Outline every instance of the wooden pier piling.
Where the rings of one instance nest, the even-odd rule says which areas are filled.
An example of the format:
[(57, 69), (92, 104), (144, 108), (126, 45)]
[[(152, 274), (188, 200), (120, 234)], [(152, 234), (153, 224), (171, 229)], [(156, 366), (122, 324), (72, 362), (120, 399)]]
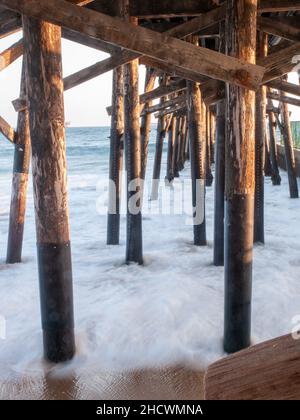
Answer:
[[(141, 200), (141, 172), (142, 168), (141, 163), (141, 144), (140, 121), (139, 79), (139, 60), (137, 59), (125, 65), (124, 86), (124, 102), (125, 124), (125, 151), (127, 178), (127, 231), (126, 254), (126, 263), (134, 263), (143, 264), (142, 222), (142, 218), (141, 209), (142, 205)], [(125, 19), (130, 21), (134, 25), (138, 24), (137, 19), (131, 17), (125, 13)], [(128, 0), (123, 0), (124, 4), (124, 10), (128, 12)]]
[(110, 149), (109, 172), (109, 202), (108, 211), (107, 234), (107, 245), (118, 245), (120, 238), (120, 216), (121, 194), (123, 159), (124, 143), (124, 88), (124, 69), (122, 65), (114, 70), (113, 75), (112, 104), (111, 129), (110, 132)]
[[(267, 91), (265, 86), (261, 86), (256, 94), (256, 113), (255, 136), (255, 199), (254, 222), (254, 243), (265, 243), (264, 232), (264, 177), (266, 137), (266, 117), (267, 95)], [(268, 35), (260, 32), (258, 42), (259, 48), (258, 56), (263, 59), (268, 55)]]
[[(147, 113), (147, 109), (152, 106), (152, 101), (148, 101), (144, 107), (144, 112), (141, 118), (141, 134), (142, 160), (141, 179), (145, 181), (147, 167), (149, 143), (151, 131), (151, 114)], [(151, 68), (147, 68), (146, 72), (145, 83), (145, 94), (153, 90), (155, 85), (156, 76), (156, 72)]]
[[(159, 184), (160, 180), (161, 166), (163, 150), (163, 143), (166, 136), (166, 130), (167, 116), (160, 116), (158, 119), (157, 126), (156, 143), (155, 147), (154, 164), (153, 170), (152, 183), (151, 200), (154, 201), (158, 200)], [(160, 79), (160, 86), (165, 86), (165, 78)], [(165, 97), (162, 97), (160, 101), (162, 105), (165, 101)]]
[[(289, 184), (290, 196), (293, 200), (299, 198), (299, 192), (296, 171), (294, 151), (294, 147), (291, 126), (290, 120), (289, 107), (287, 103), (281, 101), (281, 116), (283, 127), (283, 134), (285, 153), (286, 162)], [(285, 92), (281, 92), (282, 97), (286, 96)]]
[[(12, 185), (12, 191), (10, 208), (9, 231), (8, 235), (7, 254), (6, 260), (7, 264), (21, 263), (22, 257), (22, 252), (24, 228), (28, 182), (28, 178), (30, 162), (30, 140), (29, 117), (28, 108), (19, 112), (18, 117), (16, 142), (15, 143), (13, 176)], [(26, 64), (24, 58), (23, 61), (21, 80), (20, 97), (26, 97), (26, 77), (25, 73), (26, 69)]]
[(216, 148), (215, 169), (215, 201), (214, 224), (214, 266), (224, 266), (224, 217), (225, 195), (225, 144), (226, 122), (226, 106), (225, 101), (220, 101), (217, 106)]
[(211, 187), (214, 179), (211, 168), (212, 159), (211, 154), (212, 148), (211, 144), (212, 138), (211, 136), (212, 132), (211, 119), (209, 107), (207, 107), (206, 112), (206, 185), (207, 187)]
[[(255, 92), (231, 85), (227, 85), (227, 129), (226, 152), (226, 206), (225, 229), (225, 319), (224, 348), (226, 352), (233, 353), (250, 345), (251, 329), (252, 264), (254, 209), (255, 171), (254, 161), (255, 111)], [(228, 0), (226, 18), (227, 48), (229, 55), (239, 58), (251, 63), (255, 63), (256, 37), (257, 0)]]
[(276, 141), (276, 120), (275, 116), (273, 112), (269, 112), (269, 138), (270, 154), (270, 158), (272, 170), (272, 176), (271, 174), (272, 184), (275, 186), (281, 185), (281, 179), (279, 171), (277, 156)]
[[(224, 223), (225, 201), (225, 148), (226, 126), (226, 103), (224, 99), (217, 104), (216, 117), (216, 133), (215, 156), (215, 196), (214, 219), (214, 252), (213, 261), (215, 266), (224, 266)], [(219, 24), (219, 31), (220, 35), (218, 48), (221, 53), (225, 53), (225, 24), (223, 22)]]
[(27, 69), (27, 90), (30, 113), (30, 129), (32, 149), (32, 166), (37, 237), (38, 264), (39, 270), (41, 307), (45, 357), (52, 362), (61, 362), (71, 359), (75, 353), (74, 332), (72, 278), (71, 250), (69, 225), (66, 166), (66, 157), (62, 69), (61, 56), (61, 28), (57, 26), (30, 18), (25, 18), (23, 23)]
[(167, 171), (165, 179), (170, 183), (174, 180), (174, 170), (173, 161), (174, 149), (176, 134), (176, 117), (173, 116), (172, 119), (168, 132), (168, 142), (167, 163)]
[[(205, 184), (206, 162), (206, 137), (204, 136), (203, 123), (205, 120), (203, 113), (204, 108), (202, 104), (202, 98), (199, 84), (189, 81), (187, 83), (187, 93), (188, 91), (187, 101), (189, 128), (190, 154), (191, 175), (192, 183), (192, 199), (194, 223), (193, 227), (194, 233), (194, 244), (198, 246), (207, 246), (206, 230), (205, 207)], [(196, 46), (198, 42), (196, 37), (193, 37), (192, 41)]]

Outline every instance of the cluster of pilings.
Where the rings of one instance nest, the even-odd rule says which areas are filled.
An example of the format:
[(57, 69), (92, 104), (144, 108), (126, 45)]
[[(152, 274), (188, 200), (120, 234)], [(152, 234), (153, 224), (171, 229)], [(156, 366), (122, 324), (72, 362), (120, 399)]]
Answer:
[[(124, 166), (127, 176), (127, 207), (126, 263), (143, 264), (142, 208), (143, 186), (146, 177), (152, 114), (157, 118), (157, 129), (151, 198), (157, 201), (159, 180), (164, 177), (168, 184), (179, 176), (189, 159), (192, 184), (192, 206), (204, 208), (204, 218), (192, 228), (195, 246), (206, 246), (205, 189), (215, 185), (214, 246), (213, 262), (217, 266), (224, 266), (225, 280), (225, 320), (224, 347), (227, 352), (234, 352), (251, 345), (252, 252), (254, 243), (264, 243), (264, 177), (271, 177), (274, 186), (281, 183), (277, 159), (276, 130), (280, 128), (284, 144), (291, 198), (299, 198), (288, 104), (299, 106), (300, 100), (291, 95), (300, 96), (300, 87), (287, 81), (285, 76), (296, 66), (293, 59), (300, 51), (299, 16), (290, 13), (300, 11), (300, 2), (256, 0), (198, 1), (183, 2), (178, 0), (155, 2), (132, 0), (103, 1), (47, 0), (47, 5), (41, 0), (0, 0), (0, 32), (1, 38), (23, 28), (23, 38), (1, 54), (1, 69), (5, 68), (19, 57), (23, 56), (20, 96), (13, 104), (19, 116), (17, 130), (12, 129), (4, 119), (0, 118), (0, 130), (15, 146), (15, 150), (7, 259), (7, 263), (21, 262), (21, 258), (30, 154), (32, 162), (42, 320), (45, 354), (50, 361), (59, 362), (72, 358), (75, 352), (73, 310), (71, 249), (69, 228), (63, 92), (113, 69), (112, 105), (108, 108), (111, 119), (109, 180), (112, 186), (110, 190), (107, 232), (107, 245), (118, 245), (120, 240), (121, 179)], [(108, 53), (110, 57), (63, 79), (62, 75), (61, 36)], [(146, 65), (145, 92), (139, 95), (139, 64)], [(165, 175), (161, 170), (164, 157), (167, 169)], [(167, 141), (167, 155), (163, 156), (163, 143)], [(279, 107), (274, 106), (273, 101), (278, 101)], [(285, 16), (276, 12), (289, 12)]]

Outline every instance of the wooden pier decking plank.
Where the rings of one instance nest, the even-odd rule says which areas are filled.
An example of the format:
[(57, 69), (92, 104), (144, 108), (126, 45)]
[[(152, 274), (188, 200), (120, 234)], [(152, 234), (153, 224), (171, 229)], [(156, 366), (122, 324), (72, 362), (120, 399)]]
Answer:
[(215, 363), (209, 367), (205, 379), (205, 397), (209, 400), (294, 400), (300, 399), (300, 340), (295, 340), (290, 334), (252, 347)]

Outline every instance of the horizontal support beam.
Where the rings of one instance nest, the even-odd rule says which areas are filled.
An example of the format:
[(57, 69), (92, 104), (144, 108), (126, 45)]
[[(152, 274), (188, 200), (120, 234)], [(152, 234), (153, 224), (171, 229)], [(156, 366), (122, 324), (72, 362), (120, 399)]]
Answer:
[(260, 0), (259, 5), (259, 9), (260, 13), (265, 13), (269, 12), (272, 13), (279, 12), (283, 12), (300, 11), (300, 1), (298, 0)]
[(62, 28), (62, 37), (65, 39), (85, 46), (91, 48), (104, 52), (111, 55), (121, 53), (122, 49), (106, 42), (94, 38), (69, 29), (67, 28)]
[(164, 110), (168, 108), (176, 106), (186, 102), (187, 101), (186, 94), (185, 94), (169, 100), (163, 103), (152, 106), (147, 108), (148, 109), (143, 112), (149, 114), (155, 113), (159, 111)]
[(270, 99), (274, 100), (291, 105), (295, 106), (300, 107), (300, 99), (290, 97), (273, 92), (268, 92), (267, 97)]
[[(208, 0), (204, 1), (198, 0), (162, 0), (158, 1), (148, 0), (130, 0), (130, 15), (142, 18), (168, 18), (182, 16), (196, 16), (217, 7), (224, 2), (221, 0)], [(300, 10), (300, 1), (298, 0), (291, 1), (287, 0), (260, 0), (259, 5), (259, 12), (279, 12)], [(117, 3), (110, 0), (101, 0), (90, 7), (101, 12), (113, 16), (118, 16)]]
[[(65, 79), (65, 91), (81, 84), (101, 75), (118, 67), (141, 57), (142, 56), (126, 50), (114, 55), (106, 60), (99, 62), (80, 71), (70, 76)], [(225, 12), (223, 7), (214, 10), (208, 13), (172, 28), (165, 32), (167, 34), (179, 38), (183, 38), (208, 26), (221, 19)]]
[(265, 58), (257, 60), (260, 65), (266, 68), (266, 72), (263, 78), (263, 83), (265, 84), (271, 81), (289, 73), (294, 69), (297, 63), (296, 58), (300, 53), (300, 43), (298, 43), (286, 48)]
[[(221, 0), (208, 0), (204, 1), (194, 0), (162, 0), (158, 1), (148, 0), (130, 0), (129, 7), (129, 15), (148, 19), (157, 17), (166, 18), (182, 16), (197, 16), (203, 13), (206, 13), (224, 2)], [(112, 16), (118, 16), (118, 7), (115, 1), (108, 0), (102, 0), (90, 6), (91, 8), (105, 14)]]
[(6, 120), (4, 120), (0, 115), (0, 131), (6, 139), (10, 141), (11, 143), (15, 143), (17, 136), (17, 134), (13, 128), (8, 124)]
[(298, 96), (300, 96), (300, 86), (295, 84), (280, 80), (279, 78), (278, 80), (274, 80), (270, 82), (267, 83), (267, 86), (273, 89), (274, 89), (285, 92), (286, 93)]
[[(186, 88), (186, 81), (184, 80), (180, 80), (177, 82), (175, 82), (167, 86), (161, 86), (149, 92), (143, 93), (140, 97), (140, 104), (144, 104), (150, 101), (161, 98), (161, 97), (169, 95), (173, 93), (178, 92)], [(107, 112), (110, 117), (112, 112), (112, 107), (110, 106), (108, 107), (107, 108)]]
[(22, 23), (21, 21), (21, 17), (17, 14), (8, 10), (7, 10), (0, 12), (0, 39), (10, 35), (20, 30)]
[(154, 113), (155, 118), (158, 118), (166, 116), (172, 114), (177, 115), (177, 113), (182, 112), (187, 112), (187, 108), (186, 103), (184, 103), (165, 109), (155, 114)]
[(20, 13), (39, 19), (45, 20), (111, 43), (140, 54), (146, 55), (163, 62), (167, 62), (184, 70), (202, 74), (206, 76), (250, 89), (256, 90), (261, 82), (264, 74), (264, 68), (220, 53), (193, 45), (177, 39), (148, 30), (100, 13), (95, 13), (91, 10), (73, 5), (63, 0), (49, 0), (45, 3), (41, 0), (32, 0), (28, 3), (24, 0), (0, 0), (1, 5)]
[(6, 68), (14, 62), (21, 56), (23, 55), (23, 41), (21, 38), (21, 40), (11, 46), (1, 53), (0, 54), (0, 71), (4, 70)]
[(258, 17), (257, 23), (258, 25), (258, 29), (266, 33), (281, 37), (294, 42), (300, 42), (300, 31), (299, 26), (297, 27), (290, 25), (283, 20), (279, 20), (279, 21), (275, 18)]

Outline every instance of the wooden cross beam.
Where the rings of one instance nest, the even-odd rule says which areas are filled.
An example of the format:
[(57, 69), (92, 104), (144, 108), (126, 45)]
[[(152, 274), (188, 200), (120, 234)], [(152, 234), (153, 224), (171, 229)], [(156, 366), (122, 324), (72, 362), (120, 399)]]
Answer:
[(273, 92), (269, 92), (267, 95), (268, 98), (274, 100), (291, 105), (295, 106), (300, 107), (300, 99), (295, 98), (286, 96)]
[(296, 59), (299, 57), (300, 51), (300, 42), (286, 48), (263, 59), (258, 60), (259, 65), (263, 66), (266, 70), (263, 80), (264, 85), (265, 84), (271, 81), (289, 73), (294, 69), (297, 63)]
[(192, 45), (183, 41), (142, 28), (132, 25), (117, 18), (110, 17), (101, 13), (95, 13), (91, 10), (73, 5), (63, 0), (49, 0), (45, 2), (41, 0), (32, 0), (28, 3), (24, 0), (0, 0), (0, 5), (19, 13), (56, 24), (103, 40), (140, 54), (146, 55), (163, 62), (167, 62), (184, 70), (200, 74), (250, 89), (256, 90), (261, 82), (265, 71), (262, 67), (210, 50)]
[(276, 80), (273, 80), (267, 84), (270, 88), (285, 92), (286, 93), (298, 96), (300, 96), (300, 86), (295, 84), (284, 81), (280, 79)]
[(17, 133), (15, 131), (9, 124), (9, 123), (0, 116), (0, 131), (6, 139), (10, 141), (11, 143), (15, 143), (17, 137)]
[[(220, 0), (208, 0), (204, 1), (196, 0), (162, 0), (158, 1), (148, 0), (130, 0), (130, 15), (148, 19), (155, 18), (168, 18), (182, 16), (197, 16), (221, 5), (224, 1)], [(259, 12), (276, 12), (295, 11), (300, 10), (300, 0), (261, 0), (259, 3)], [(101, 0), (90, 7), (103, 13), (113, 16), (117, 16), (117, 9), (115, 3), (110, 0)]]
[(300, 11), (300, 1), (298, 0), (260, 0), (259, 5), (259, 11), (260, 13), (273, 12), (285, 12), (296, 11)]
[[(153, 100), (158, 99), (164, 96), (170, 95), (172, 93), (178, 92), (185, 89), (186, 87), (186, 81), (184, 80), (180, 80), (178, 81), (166, 86), (161, 86), (149, 92), (143, 93), (140, 97), (140, 103), (143, 104)], [(112, 107), (110, 106), (108, 107), (107, 108), (107, 112), (110, 117), (112, 112)]]
[(163, 104), (153, 105), (152, 107), (146, 108), (148, 109), (143, 112), (147, 113), (154, 113), (183, 103), (187, 104), (186, 103), (187, 99), (186, 94), (185, 94), (169, 100), (165, 102)]
[(23, 41), (21, 40), (11, 46), (0, 54), (0, 71), (4, 70), (6, 68), (19, 58), (23, 53)]
[(297, 27), (289, 24), (282, 20), (279, 21), (275, 18), (258, 17), (258, 21), (257, 22), (259, 30), (273, 35), (281, 37), (294, 42), (300, 42), (300, 34), (299, 23)]
[(0, 39), (16, 32), (20, 29), (22, 22), (21, 23), (21, 18), (19, 15), (8, 10), (6, 10), (0, 13)]
[[(126, 50), (112, 56), (112, 57), (81, 70), (65, 79), (65, 90), (68, 90), (104, 73), (113, 70), (113, 69), (130, 62), (141, 57), (141, 55)], [(170, 29), (164, 33), (177, 38), (183, 38), (208, 26), (213, 24), (217, 21), (220, 21), (225, 12), (224, 7), (221, 7), (208, 13)]]

